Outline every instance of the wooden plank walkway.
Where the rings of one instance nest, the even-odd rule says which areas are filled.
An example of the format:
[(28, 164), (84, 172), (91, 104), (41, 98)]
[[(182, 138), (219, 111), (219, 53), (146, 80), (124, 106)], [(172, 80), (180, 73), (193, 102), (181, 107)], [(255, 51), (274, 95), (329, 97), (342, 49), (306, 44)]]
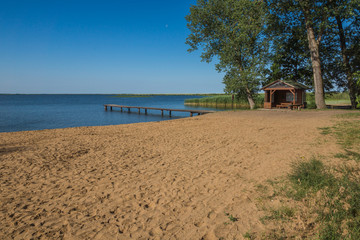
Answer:
[(332, 109), (351, 109), (351, 105), (349, 104), (327, 104), (327, 106), (326, 104), (327, 108)]
[(120, 105), (110, 104), (104, 104), (105, 110), (106, 111), (107, 111), (109, 107), (111, 112), (113, 108), (120, 108), (121, 113), (124, 110), (122, 109), (127, 109), (129, 113), (130, 111), (131, 113), (131, 109), (137, 109), (139, 114), (141, 113), (141, 109), (143, 109), (145, 114), (147, 114), (147, 110), (160, 110), (162, 116), (164, 115), (164, 111), (168, 111), (169, 113), (170, 118), (173, 111), (182, 112), (189, 112), (191, 117), (195, 114), (201, 115), (202, 114), (212, 113), (216, 111), (203, 110), (199, 110), (181, 109), (177, 109), (159, 108), (149, 107), (129, 106)]

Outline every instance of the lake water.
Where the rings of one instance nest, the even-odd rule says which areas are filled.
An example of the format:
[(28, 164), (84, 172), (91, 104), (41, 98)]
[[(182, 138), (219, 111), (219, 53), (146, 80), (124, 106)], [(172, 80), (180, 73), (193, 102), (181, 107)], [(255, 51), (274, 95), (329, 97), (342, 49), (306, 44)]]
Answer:
[(0, 95), (0, 132), (6, 132), (49, 129), (73, 127), (88, 126), (97, 126), (112, 125), (166, 120), (184, 117), (188, 117), (189, 113), (172, 112), (171, 119), (165, 111), (163, 118), (160, 111), (148, 111), (148, 115), (143, 114), (138, 114), (135, 108), (132, 113), (116, 111), (105, 111), (102, 104), (115, 104), (133, 106), (160, 107), (178, 109), (206, 109), (199, 107), (190, 107), (184, 106), (184, 100), (188, 98), (199, 98), (202, 96), (171, 95), (167, 96), (135, 97), (114, 97), (114, 95)]

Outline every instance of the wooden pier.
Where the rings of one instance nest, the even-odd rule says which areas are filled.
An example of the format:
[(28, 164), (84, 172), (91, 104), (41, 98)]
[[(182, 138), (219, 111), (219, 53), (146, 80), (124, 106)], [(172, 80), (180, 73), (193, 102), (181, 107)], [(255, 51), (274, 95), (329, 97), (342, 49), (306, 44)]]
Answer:
[(120, 108), (120, 111), (123, 112), (125, 108), (129, 112), (131, 112), (131, 109), (137, 109), (137, 110), (140, 115), (142, 109), (143, 111), (144, 109), (144, 113), (147, 114), (147, 111), (150, 110), (160, 110), (162, 116), (164, 115), (164, 111), (168, 111), (169, 112), (169, 116), (171, 117), (171, 113), (175, 111), (178, 112), (189, 112), (191, 117), (195, 114), (201, 115), (202, 114), (212, 113), (216, 111), (201, 110), (197, 110), (181, 109), (177, 109), (159, 108), (149, 107), (129, 106), (120, 105), (110, 104), (105, 104), (104, 107), (106, 112), (108, 109), (109, 108), (111, 112), (113, 109), (114, 108)]

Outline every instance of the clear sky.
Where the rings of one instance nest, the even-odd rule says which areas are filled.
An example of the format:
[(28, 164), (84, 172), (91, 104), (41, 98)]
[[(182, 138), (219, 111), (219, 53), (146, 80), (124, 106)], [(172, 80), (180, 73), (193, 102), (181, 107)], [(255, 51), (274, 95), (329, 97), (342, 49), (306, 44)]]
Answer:
[(188, 14), (190, 6), (196, 3), (196, 0), (120, 0), (116, 1), (68, 0), (0, 0), (0, 93), (219, 93), (223, 92), (222, 75), (216, 72), (214, 65), (201, 62), (200, 52), (188, 53), (185, 41), (189, 33), (184, 16)]

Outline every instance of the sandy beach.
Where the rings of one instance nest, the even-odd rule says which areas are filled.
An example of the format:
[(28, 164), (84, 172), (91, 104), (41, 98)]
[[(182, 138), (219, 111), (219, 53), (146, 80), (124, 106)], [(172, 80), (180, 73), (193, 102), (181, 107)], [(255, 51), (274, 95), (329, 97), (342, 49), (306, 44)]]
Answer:
[[(318, 127), (331, 126), (334, 121), (333, 115), (341, 111), (274, 111), (259, 110), (222, 112), (189, 118), (158, 122), (112, 126), (75, 128), (9, 133), (0, 133), (0, 178), (1, 182), (0, 197), (0, 239), (210, 239), (241, 239), (247, 231), (262, 231), (266, 228), (259, 220), (264, 213), (257, 206), (258, 193), (255, 188), (269, 179), (276, 179), (284, 176), (288, 173), (293, 162), (319, 155), (328, 156), (341, 150), (335, 143), (324, 143)], [(238, 220), (230, 223), (227, 213), (233, 215)]]

